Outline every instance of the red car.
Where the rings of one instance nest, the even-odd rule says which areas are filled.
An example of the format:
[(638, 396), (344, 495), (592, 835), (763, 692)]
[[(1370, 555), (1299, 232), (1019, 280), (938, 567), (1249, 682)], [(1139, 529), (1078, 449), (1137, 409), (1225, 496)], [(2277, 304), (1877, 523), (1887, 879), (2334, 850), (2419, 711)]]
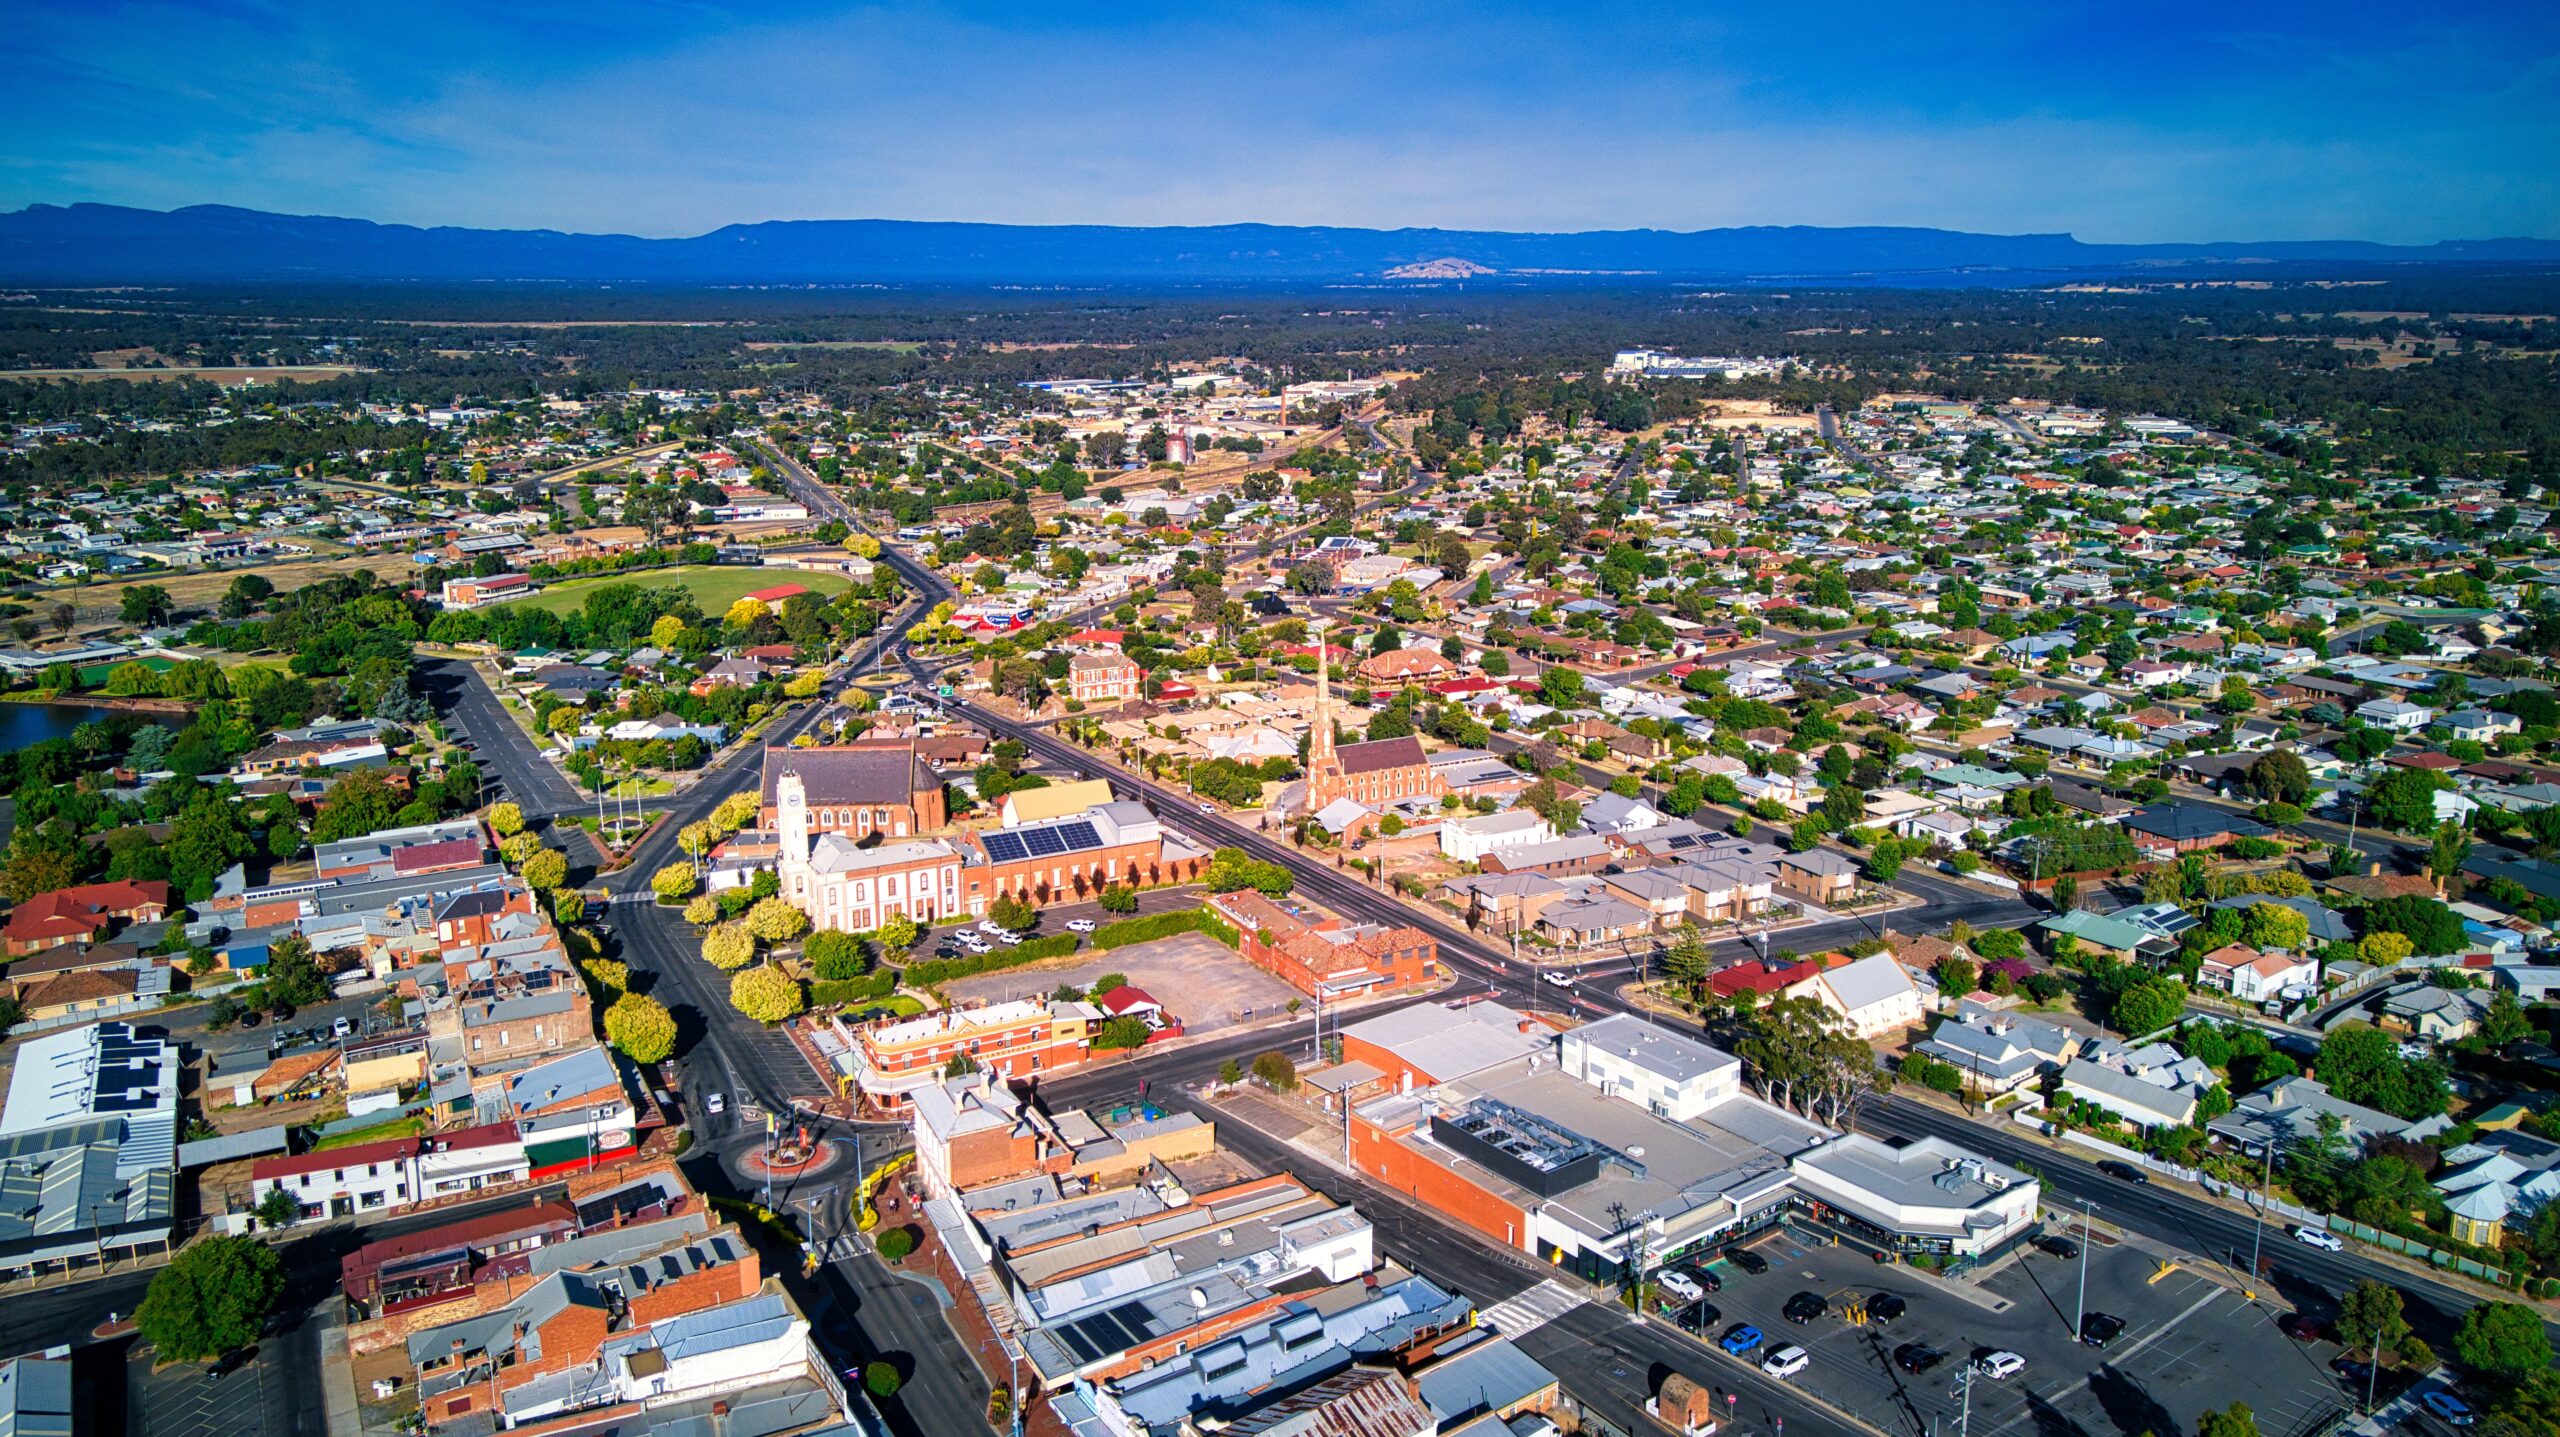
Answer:
[(2278, 1323), (2280, 1330), (2291, 1339), (2304, 1342), (2320, 1340), (2327, 1335), (2325, 1324), (2308, 1314), (2296, 1312), (2281, 1317)]

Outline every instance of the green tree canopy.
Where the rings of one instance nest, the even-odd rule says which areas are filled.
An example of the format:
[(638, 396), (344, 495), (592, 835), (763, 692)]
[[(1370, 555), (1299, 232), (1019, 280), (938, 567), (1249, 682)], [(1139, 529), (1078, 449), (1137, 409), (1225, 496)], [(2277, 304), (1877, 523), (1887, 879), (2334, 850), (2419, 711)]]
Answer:
[(200, 1360), (236, 1350), (255, 1341), (284, 1288), (283, 1266), (275, 1250), (248, 1236), (216, 1236), (188, 1246), (154, 1276), (135, 1315), (140, 1334), (164, 1360)]

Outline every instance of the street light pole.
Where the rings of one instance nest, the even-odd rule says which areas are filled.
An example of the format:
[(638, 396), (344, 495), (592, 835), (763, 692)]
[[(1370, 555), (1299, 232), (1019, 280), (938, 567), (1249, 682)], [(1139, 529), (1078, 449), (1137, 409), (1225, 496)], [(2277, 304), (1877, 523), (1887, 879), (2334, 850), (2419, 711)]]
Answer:
[(2264, 1164), (2261, 1187), (2253, 1204), (2253, 1239), (2250, 1263), (2246, 1277), (2248, 1294), (2253, 1298), (2260, 1263), (2265, 1207), (2271, 1191), (2272, 1158), (2276, 1144), (2275, 1136), (2271, 1131), (2264, 1142)]
[(2085, 1326), (2086, 1311), (2085, 1306), (2087, 1267), (2090, 1238), (2089, 1218), (2094, 1204), (2086, 1198), (2082, 1199), (2084, 1215), (2079, 1282), (2073, 1335), (2077, 1338)]

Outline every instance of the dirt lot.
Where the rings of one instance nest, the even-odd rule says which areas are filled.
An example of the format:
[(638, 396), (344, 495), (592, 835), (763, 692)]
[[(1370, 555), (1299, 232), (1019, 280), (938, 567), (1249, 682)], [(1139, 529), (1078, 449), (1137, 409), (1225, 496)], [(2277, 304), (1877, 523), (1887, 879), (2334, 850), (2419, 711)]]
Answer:
[(945, 993), (955, 1001), (996, 1001), (1048, 993), (1061, 984), (1085, 985), (1105, 973), (1117, 972), (1161, 1002), (1195, 1034), (1219, 1030), (1283, 1008), (1299, 994), (1287, 984), (1251, 966), (1216, 940), (1199, 934), (1185, 934), (1098, 953), (1088, 951), (1071, 960), (963, 979), (945, 985)]
[(166, 590), (179, 609), (211, 609), (241, 574), (260, 574), (285, 593), (329, 576), (364, 567), (385, 580), (399, 580), (415, 572), (415, 566), (402, 555), (378, 554), (330, 559), (311, 559), (210, 571), (146, 574), (106, 582), (39, 589), (30, 598), (40, 609), (62, 601), (74, 605), (81, 626), (118, 624), (121, 593), (134, 584), (156, 584)]

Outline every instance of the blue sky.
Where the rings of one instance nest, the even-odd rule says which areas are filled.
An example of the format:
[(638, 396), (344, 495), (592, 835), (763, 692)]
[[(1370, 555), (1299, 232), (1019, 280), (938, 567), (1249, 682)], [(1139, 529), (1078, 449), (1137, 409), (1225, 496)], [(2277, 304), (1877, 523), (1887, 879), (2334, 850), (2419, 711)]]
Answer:
[(1044, 223), (1315, 223), (1520, 229), (1900, 224), (2130, 241), (2361, 237), (2399, 242), (2560, 233), (2560, 4), (2016, 3), (1367, 4), (841, 5), (634, 0), (590, 8), (522, 3), (12, 3), (0, 65), (0, 208), (89, 200), (162, 208), (205, 202), (416, 223), (685, 234), (762, 219), (874, 217)]

